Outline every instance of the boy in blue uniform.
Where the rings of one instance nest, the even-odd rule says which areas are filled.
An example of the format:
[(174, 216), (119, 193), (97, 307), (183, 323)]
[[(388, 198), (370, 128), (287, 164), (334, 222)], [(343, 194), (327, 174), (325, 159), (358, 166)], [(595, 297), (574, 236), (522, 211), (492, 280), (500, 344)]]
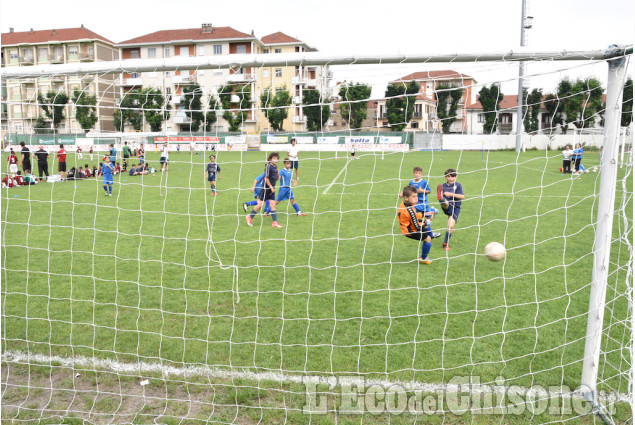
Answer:
[(106, 159), (101, 168), (101, 173), (103, 177), (103, 187), (105, 191), (105, 196), (112, 196), (112, 186), (114, 182), (113, 178), (114, 168), (107, 156)]
[(296, 212), (297, 216), (306, 216), (306, 214), (301, 212), (299, 205), (296, 203), (291, 185), (292, 182), (294, 186), (297, 186), (297, 181), (292, 178), (292, 168), (291, 170), (292, 161), (288, 158), (284, 158), (284, 169), (280, 171), (280, 189), (278, 195), (276, 199), (275, 204), (276, 205), (285, 200), (289, 200)]
[[(436, 214), (438, 211), (434, 208), (430, 207), (428, 200), (428, 195), (431, 191), (430, 187), (427, 181), (422, 178), (422, 168), (417, 166), (413, 168), (413, 179), (410, 180), (409, 185), (410, 186), (415, 188), (417, 192), (419, 204), (424, 204), (426, 208), (426, 211), (432, 211)], [(432, 232), (432, 238), (436, 238), (440, 237), (440, 233), (436, 232)]]
[[(255, 200), (246, 202), (243, 203), (243, 208), (246, 213), (249, 206), (253, 206), (257, 205), (257, 200), (264, 185), (264, 179), (265, 173), (263, 172), (255, 179), (251, 191), (254, 195)], [(270, 211), (269, 205), (269, 201), (265, 201), (265, 214), (268, 215)]]
[(446, 251), (450, 249), (448, 244), (453, 232), (454, 227), (459, 217), (462, 201), (465, 197), (461, 183), (456, 182), (457, 174), (456, 170), (452, 169), (447, 169), (445, 172), (446, 183), (439, 184), (437, 188), (437, 197), (445, 214), (449, 216), (447, 229), (444, 238), (443, 247)]
[(222, 168), (215, 162), (216, 158), (214, 154), (209, 156), (210, 161), (207, 165), (206, 171), (206, 175), (207, 179), (210, 183), (212, 197), (217, 195), (216, 186), (216, 175), (218, 172), (218, 177), (220, 180), (221, 176), (220, 172)]
[(271, 214), (273, 220), (272, 227), (277, 228), (283, 227), (277, 222), (277, 212), (275, 208), (275, 185), (279, 178), (279, 174), (277, 164), (279, 157), (278, 152), (271, 152), (268, 157), (268, 161), (265, 169), (264, 184), (262, 189), (258, 197), (258, 202), (250, 214), (246, 216), (246, 219), (248, 226), (253, 227), (253, 218), (257, 213), (266, 201), (270, 201)]
[(575, 170), (576, 174), (580, 174), (581, 172), (581, 165), (580, 165), (583, 155), (583, 150), (582, 146), (579, 142), (573, 152), (573, 157)]

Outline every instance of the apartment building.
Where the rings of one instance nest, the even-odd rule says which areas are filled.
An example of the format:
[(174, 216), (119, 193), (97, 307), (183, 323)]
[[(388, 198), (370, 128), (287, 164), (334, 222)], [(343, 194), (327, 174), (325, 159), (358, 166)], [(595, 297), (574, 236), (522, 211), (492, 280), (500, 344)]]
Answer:
[[(406, 131), (440, 131), (441, 125), (436, 112), (437, 102), (436, 90), (439, 85), (447, 85), (463, 88), (463, 95), (459, 102), (456, 119), (452, 124), (449, 131), (453, 133), (462, 133), (466, 131), (468, 123), (466, 107), (476, 101), (476, 94), (473, 89), (476, 80), (470, 76), (451, 70), (440, 70), (438, 71), (423, 71), (410, 74), (391, 82), (391, 84), (406, 84), (415, 80), (420, 86), (420, 91), (416, 99), (414, 117), (408, 124)], [(377, 113), (380, 125), (387, 126), (385, 101), (379, 101)]]
[[(217, 96), (221, 87), (230, 84), (249, 84), (251, 93), (250, 109), (241, 128), (243, 132), (252, 133), (268, 131), (269, 124), (260, 106), (260, 95), (265, 89), (280, 90), (292, 90), (294, 103), (290, 108), (289, 118), (284, 122), (284, 131), (300, 131), (305, 129), (306, 123), (301, 106), (302, 92), (307, 88), (326, 90), (328, 73), (325, 67), (296, 67), (292, 66), (251, 68), (238, 66), (228, 69), (207, 69), (136, 73), (123, 73), (117, 81), (120, 89), (120, 98), (133, 89), (143, 87), (159, 88), (166, 96), (172, 107), (170, 119), (164, 125), (164, 131), (189, 131), (191, 122), (180, 103), (186, 86), (197, 84), (203, 89), (202, 103), (207, 104), (210, 96)], [(229, 27), (216, 27), (210, 24), (203, 24), (200, 28), (158, 31), (118, 43), (122, 59), (143, 59), (166, 58), (176, 56), (207, 56), (241, 54), (269, 54), (314, 51), (301, 41), (280, 32), (259, 39), (252, 33), (248, 34)], [(219, 115), (212, 131), (227, 131), (230, 125)], [(142, 130), (149, 130), (148, 125)], [(232, 97), (237, 102), (237, 96)]]
[[(2, 130), (17, 133), (33, 133), (33, 124), (38, 117), (44, 116), (43, 111), (37, 104), (37, 93), (44, 95), (49, 91), (66, 93), (70, 98), (75, 90), (81, 90), (97, 98), (97, 112), (98, 120), (93, 129), (104, 131), (114, 131), (112, 110), (115, 104), (116, 92), (113, 75), (57, 76), (53, 74), (47, 77), (4, 80), (2, 88), (2, 98), (7, 101), (2, 110)], [(7, 33), (2, 33), (1, 60), (1, 67), (45, 65), (117, 60), (119, 56), (118, 50), (110, 40), (82, 26), (78, 28), (72, 28), (17, 32), (12, 29)], [(74, 118), (76, 108), (70, 103), (66, 108), (64, 121), (58, 125), (57, 131), (64, 133), (82, 132), (81, 127)]]

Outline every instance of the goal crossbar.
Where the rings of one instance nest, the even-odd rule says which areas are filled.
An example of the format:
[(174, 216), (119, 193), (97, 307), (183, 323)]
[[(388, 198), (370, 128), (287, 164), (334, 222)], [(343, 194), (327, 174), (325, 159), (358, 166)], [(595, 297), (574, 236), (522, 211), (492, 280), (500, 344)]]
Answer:
[(538, 61), (542, 60), (557, 61), (606, 60), (632, 54), (632, 45), (626, 46), (613, 46), (604, 50), (535, 52), (522, 49), (499, 52), (435, 54), (384, 54), (360, 56), (352, 55), (330, 55), (320, 52), (277, 54), (241, 54), (216, 56), (177, 57), (158, 59), (133, 59), (74, 64), (49, 65), (29, 67), (4, 67), (0, 72), (2, 78), (19, 78), (38, 77), (50, 75), (103, 74), (115, 74), (123, 72), (142, 72), (173, 71), (185, 69), (219, 69), (249, 67), (292, 66), (345, 65), (394, 64), (421, 63), (504, 61), (509, 62)]

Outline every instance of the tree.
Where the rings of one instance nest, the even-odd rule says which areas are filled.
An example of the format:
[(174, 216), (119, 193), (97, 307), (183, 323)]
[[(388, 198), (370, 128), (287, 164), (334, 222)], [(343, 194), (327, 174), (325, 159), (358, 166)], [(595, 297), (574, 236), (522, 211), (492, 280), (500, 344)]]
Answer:
[(550, 94), (546, 95), (544, 102), (545, 108), (549, 117), (549, 124), (551, 131), (558, 125), (563, 125), (564, 121), (562, 117), (563, 105), (555, 94)]
[(204, 121), (205, 131), (209, 132), (211, 130), (211, 126), (217, 122), (217, 118), (216, 111), (218, 107), (218, 99), (214, 95), (210, 93), (208, 101), (208, 106), (207, 111), (205, 115)]
[(65, 116), (64, 117), (65, 108), (68, 102), (69, 98), (66, 93), (62, 92), (49, 91), (44, 97), (38, 92), (37, 98), (39, 103), (45, 114), (45, 116), (51, 120), (54, 130), (64, 120)]
[(160, 89), (156, 88), (143, 88), (139, 95), (140, 104), (144, 114), (146, 122), (150, 125), (151, 131), (158, 132), (162, 130), (163, 122), (168, 120), (170, 116), (171, 105), (167, 102)]
[(348, 84), (341, 87), (338, 94), (342, 98), (342, 102), (339, 107), (342, 118), (348, 122), (350, 129), (361, 130), (363, 121), (366, 119), (367, 115), (368, 99), (370, 98), (372, 87), (361, 83), (356, 83), (354, 84)]
[(96, 96), (91, 96), (80, 90), (74, 90), (73, 95), (73, 102), (75, 105), (75, 119), (86, 133), (95, 126), (98, 120), (96, 113), (97, 100)]
[(40, 134), (49, 133), (51, 130), (51, 123), (44, 118), (40, 116), (36, 120), (33, 124), (33, 129), (36, 134)]
[(285, 85), (281, 90), (276, 90), (274, 95), (272, 87), (264, 90), (260, 97), (261, 105), (273, 131), (282, 131), (284, 120), (288, 118), (288, 106), (292, 104), (292, 99)]
[[(437, 100), (437, 115), (441, 123), (443, 133), (449, 133), (452, 123), (456, 121), (458, 106), (459, 102), (463, 95), (463, 89), (454, 85), (441, 84), (436, 87), (435, 93)], [(450, 100), (448, 105), (448, 99)]]
[(141, 93), (140, 89), (133, 89), (125, 93), (113, 115), (114, 115), (114, 122), (115, 128), (119, 131), (124, 131), (126, 123), (129, 123), (135, 130), (140, 131), (143, 123), (143, 118), (141, 105), (140, 101)]
[(529, 93), (525, 90), (523, 90), (523, 97), (525, 100), (523, 106), (524, 125), (526, 133), (533, 134), (537, 133), (540, 128), (539, 115), (542, 99), (542, 89), (534, 89)]
[(497, 116), (499, 109), (499, 105), (503, 98), (503, 94), (500, 90), (500, 86), (497, 84), (493, 84), (488, 88), (485, 84), (479, 92), (479, 97), (478, 99), (482, 106), (485, 119), (483, 126), (483, 130), (485, 134), (492, 134), (496, 131), (497, 123)]
[(564, 78), (559, 83), (555, 94), (548, 94), (545, 100), (545, 106), (552, 118), (552, 126), (560, 123), (562, 131), (565, 135), (568, 129), (569, 123), (573, 123), (577, 128), (585, 128), (594, 127), (596, 118), (602, 111), (602, 95), (604, 91), (599, 81), (594, 78), (579, 79), (572, 83), (568, 78)]
[(203, 111), (201, 98), (203, 93), (199, 84), (195, 84), (193, 85), (183, 87), (182, 91), (183, 95), (180, 101), (180, 105), (185, 111), (187, 117), (191, 120), (190, 131), (197, 132), (200, 128), (201, 122), (205, 120), (205, 115)]
[(633, 119), (632, 115), (633, 103), (633, 80), (629, 77), (624, 85), (623, 90), (622, 107), (621, 126), (625, 127), (630, 125)]
[(420, 89), (420, 85), (415, 81), (411, 81), (407, 84), (401, 83), (390, 84), (385, 93), (386, 99), (386, 109), (387, 119), (391, 126), (391, 131), (400, 131), (404, 129), (412, 118), (414, 111), (414, 107), (417, 95)]
[[(229, 131), (235, 132), (240, 131), (241, 126), (247, 118), (248, 110), (250, 106), (251, 92), (250, 84), (229, 84), (222, 87), (219, 91), (219, 96), (223, 111), (222, 117), (229, 123)], [(238, 97), (233, 102), (232, 96)]]
[(329, 119), (331, 114), (331, 111), (329, 105), (319, 105), (322, 101), (322, 95), (318, 90), (314, 89), (304, 90), (302, 102), (304, 106), (304, 113), (307, 119), (307, 127), (308, 131), (321, 131), (324, 126)]

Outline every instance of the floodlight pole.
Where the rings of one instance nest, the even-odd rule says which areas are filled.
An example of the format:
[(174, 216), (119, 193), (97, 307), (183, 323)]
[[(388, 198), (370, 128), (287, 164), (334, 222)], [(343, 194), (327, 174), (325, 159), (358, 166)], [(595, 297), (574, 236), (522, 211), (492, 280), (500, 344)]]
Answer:
[(597, 406), (597, 384), (600, 350), (603, 333), (603, 324), (610, 258), (618, 163), (619, 137), (619, 128), (621, 115), (623, 83), (626, 70), (626, 62), (624, 57), (619, 57), (618, 49), (614, 48), (606, 53), (608, 58), (617, 57), (608, 61), (608, 75), (603, 150), (600, 166), (601, 175), (594, 246), (594, 254), (585, 346), (581, 384), (583, 394), (586, 400)]
[[(521, 61), (519, 64), (519, 71), (517, 103), (516, 141), (516, 152), (520, 152), (522, 139), (523, 119), (522, 121), (523, 113), (523, 86), (524, 68), (525, 64)], [(526, 9), (526, 0), (522, 0), (521, 25), (520, 47), (525, 47), (525, 30), (527, 26)]]

